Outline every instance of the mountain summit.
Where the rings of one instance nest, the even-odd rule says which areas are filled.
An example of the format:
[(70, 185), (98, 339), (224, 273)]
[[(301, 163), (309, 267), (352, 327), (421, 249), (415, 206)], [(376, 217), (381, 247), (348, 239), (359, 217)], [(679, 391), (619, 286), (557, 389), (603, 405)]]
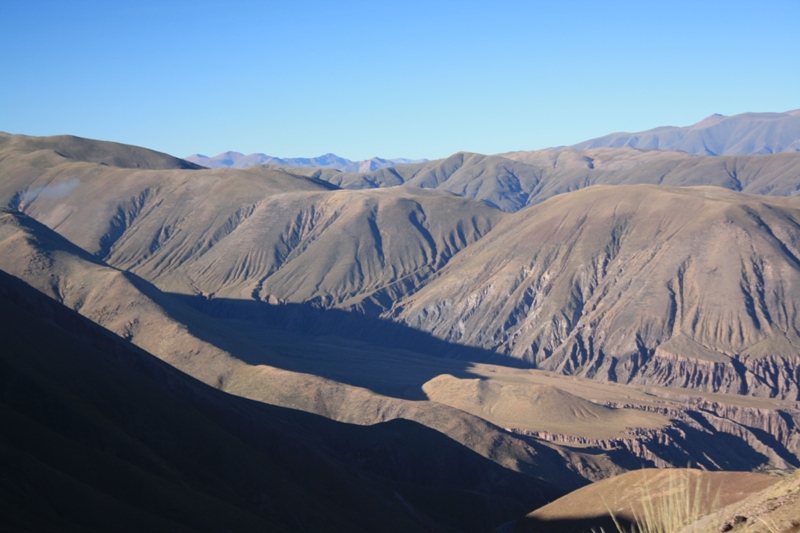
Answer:
[(575, 149), (586, 149), (608, 147), (629, 147), (641, 149), (679, 150), (696, 155), (750, 155), (800, 151), (800, 109), (781, 113), (747, 113), (731, 116), (714, 114), (693, 125), (685, 127), (659, 127), (647, 131), (634, 133), (620, 132), (585, 141), (568, 147)]

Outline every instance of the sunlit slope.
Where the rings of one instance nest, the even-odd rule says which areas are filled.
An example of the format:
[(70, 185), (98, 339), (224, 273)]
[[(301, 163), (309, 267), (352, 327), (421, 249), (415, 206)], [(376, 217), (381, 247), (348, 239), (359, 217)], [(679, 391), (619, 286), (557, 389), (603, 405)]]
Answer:
[(677, 151), (643, 150), (624, 147), (577, 150), (567, 149), (509, 153), (489, 156), (472, 153), (457, 153), (445, 159), (410, 165), (402, 165), (362, 174), (315, 169), (295, 170), (310, 176), (315, 176), (347, 189), (373, 188), (401, 185), (423, 188), (434, 188), (481, 200), (508, 212), (515, 212), (526, 206), (539, 203), (555, 195), (595, 185), (655, 184), (677, 186), (698, 186), (711, 185), (754, 194), (789, 196), (797, 194), (800, 171), (800, 153), (747, 156), (701, 157)]
[(651, 531), (670, 531), (676, 533), (681, 526), (693, 522), (715, 510), (743, 499), (776, 483), (779, 479), (761, 474), (737, 472), (708, 472), (691, 469), (669, 469), (665, 470), (643, 469), (600, 481), (577, 490), (531, 513), (513, 526), (514, 532), (569, 533), (587, 533), (594, 531), (618, 532), (618, 526), (629, 532), (634, 524), (643, 527), (646, 521)]
[(395, 312), (396, 319), (446, 340), (491, 349), (550, 370), (614, 381), (656, 384), (761, 395), (798, 396), (800, 339), (797, 295), (800, 291), (800, 205), (796, 199), (755, 197), (715, 188), (670, 188), (651, 186), (595, 187), (551, 199), (502, 221), (490, 236), (461, 253), (424, 289), (402, 302)]
[(425, 384), (422, 388), (430, 400), (457, 408), (489, 420), (500, 426), (562, 434), (579, 434), (588, 438), (607, 439), (622, 436), (627, 428), (657, 428), (667, 425), (668, 417), (654, 413), (629, 409), (614, 409), (591, 402), (551, 385), (526, 384), (506, 384), (489, 379), (459, 379), (449, 375), (440, 375)]
[[(155, 226), (143, 250), (121, 258), (122, 261), (145, 262), (167, 239), (174, 238), (199, 251), (207, 249), (227, 233), (252, 206), (270, 195), (286, 192), (331, 190), (330, 184), (273, 170), (261, 169), (250, 171), (229, 169), (213, 170), (185, 170), (186, 161), (170, 158), (177, 164), (154, 170), (143, 170), (78, 158), (65, 157), (58, 151), (60, 138), (33, 138), (10, 136), (0, 150), (0, 204), (24, 212), (58, 232), (93, 255), (105, 258), (125, 232), (144, 214), (158, 211), (157, 216), (149, 222)], [(110, 151), (109, 160), (122, 160), (130, 152), (137, 156), (151, 152), (141, 148), (75, 138), (89, 153)], [(184, 257), (163, 258), (163, 269)], [(182, 224), (188, 213), (193, 215), (192, 225)], [(27, 145), (32, 143), (42, 147), (31, 152)]]
[[(504, 215), (483, 203), (442, 192), (406, 188), (368, 191), (335, 191), (330, 183), (268, 168), (201, 170), (134, 170), (63, 158), (52, 148), (27, 153), (19, 149), (20, 137), (10, 136), (9, 157), (0, 164), (0, 201), (46, 224), (88, 252), (114, 266), (137, 274), (172, 292), (285, 302), (314, 302), (327, 306), (357, 306), (365, 310), (385, 311), (397, 299), (416, 288), (460, 250), (484, 236)], [(104, 143), (85, 141), (96, 150), (109, 149)], [(58, 148), (58, 143), (45, 137), (36, 142)], [(135, 149), (121, 145), (121, 153)], [(37, 164), (31, 157), (42, 158)]]
[(41, 137), (8, 134), (0, 131), (0, 161), (4, 166), (9, 163), (8, 159), (41, 165), (48, 165), (54, 162), (80, 162), (95, 163), (111, 167), (149, 169), (197, 169), (201, 167), (185, 160), (174, 157), (167, 154), (135, 146), (105, 141), (100, 141), (68, 135)]
[(693, 154), (714, 156), (727, 155), (770, 154), (782, 152), (800, 152), (800, 109), (781, 113), (745, 113), (732, 116), (712, 115), (694, 125), (685, 127), (661, 127), (639, 133), (615, 133), (576, 144), (571, 148), (582, 149), (602, 147), (631, 147), (645, 149), (678, 150)]
[(772, 533), (776, 531), (783, 533), (795, 533), (800, 530), (800, 470), (799, 470), (764, 489), (744, 499), (729, 505), (699, 520), (692, 526), (680, 531), (680, 533), (700, 532), (705, 533), (715, 533), (721, 531), (763, 533)]
[[(194, 287), (207, 294), (235, 298), (254, 298), (275, 303), (315, 301), (327, 306), (365, 305), (385, 309), (406, 293), (416, 288), (460, 250), (481, 238), (501, 219), (502, 213), (483, 204), (437, 192), (394, 188), (383, 190), (285, 194), (273, 196), (260, 203), (238, 227), (207, 252), (177, 268), (174, 273), (159, 284), (164, 287), (187, 292)], [(111, 256), (112, 262), (129, 247), (127, 238)], [(159, 254), (170, 254), (169, 245)]]

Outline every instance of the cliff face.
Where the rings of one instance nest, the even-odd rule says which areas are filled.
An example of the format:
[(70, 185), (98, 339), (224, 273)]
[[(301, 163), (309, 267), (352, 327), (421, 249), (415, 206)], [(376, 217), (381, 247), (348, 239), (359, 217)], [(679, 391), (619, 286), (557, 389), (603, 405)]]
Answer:
[(555, 198), (507, 218), (488, 236), (455, 257), (433, 282), (395, 307), (392, 318), (449, 341), (489, 349), (549, 370), (626, 383), (656, 384), (762, 396), (798, 397), (800, 332), (797, 296), (800, 292), (800, 205), (796, 199), (764, 199), (711, 188), (672, 188), (636, 186), (591, 188)]

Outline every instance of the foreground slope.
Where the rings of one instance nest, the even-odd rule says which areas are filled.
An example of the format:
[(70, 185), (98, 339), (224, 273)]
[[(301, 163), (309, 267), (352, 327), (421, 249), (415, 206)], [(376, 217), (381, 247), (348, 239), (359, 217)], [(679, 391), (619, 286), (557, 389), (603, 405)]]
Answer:
[(687, 469), (667, 470), (646, 469), (628, 473), (601, 481), (578, 490), (529, 514), (513, 526), (513, 531), (523, 532), (562, 533), (587, 533), (594, 531), (616, 532), (620, 526), (626, 531), (637, 531), (631, 527), (648, 519), (650, 528), (655, 531), (667, 531), (677, 533), (677, 529), (720, 508), (734, 503), (776, 484), (779, 478), (758, 474), (738, 472), (708, 472)]
[(693, 529), (687, 527), (686, 533), (693, 531), (707, 533), (725, 532), (730, 531), (734, 533), (745, 531), (755, 533), (797, 533), (800, 529), (800, 469), (793, 474), (784, 478), (761, 491), (739, 501), (726, 506), (693, 524)]
[(444, 340), (477, 346), (530, 362), (540, 368), (625, 383), (658, 384), (714, 391), (800, 398), (800, 319), (796, 297), (800, 292), (800, 204), (794, 199), (755, 197), (714, 188), (670, 188), (650, 186), (595, 187), (557, 197), (505, 219), (487, 238), (468, 248), (443, 269), (435, 281), (399, 304), (392, 316), (411, 327), (427, 331)]
[(712, 115), (694, 125), (685, 127), (662, 127), (638, 133), (615, 133), (573, 145), (573, 149), (585, 149), (603, 147), (630, 147), (644, 149), (678, 150), (697, 155), (745, 155), (800, 151), (800, 109), (781, 113), (745, 113), (733, 116)]
[(0, 487), (0, 514), (5, 528), (25, 530), (126, 531), (156, 530), (191, 531), (336, 530), (340, 531), (485, 530), (510, 517), (523, 506), (543, 503), (542, 483), (503, 468), (435, 432), (406, 420), (369, 427), (349, 426), (312, 415), (251, 402), (215, 390), (183, 374), (0, 271), (0, 326), (3, 342), (0, 379), (4, 392), (0, 409), (4, 430), (0, 445), (5, 467)]

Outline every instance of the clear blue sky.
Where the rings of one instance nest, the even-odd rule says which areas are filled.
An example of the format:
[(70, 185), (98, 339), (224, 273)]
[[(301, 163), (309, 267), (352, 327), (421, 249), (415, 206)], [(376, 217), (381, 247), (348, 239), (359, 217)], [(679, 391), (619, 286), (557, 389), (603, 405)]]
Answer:
[(800, 107), (800, 0), (726, 1), (436, 1), (172, 1), (2, 0), (0, 7), (0, 131), (33, 135), (68, 134), (140, 145), (182, 156), (197, 152), (212, 156), (222, 151), (261, 152), (284, 157), (314, 156), (329, 152), (353, 159), (384, 157), (439, 158), (461, 150), (492, 153), (569, 144), (615, 131), (636, 131), (663, 125), (689, 125), (714, 112), (730, 115), (748, 111), (784, 111)]

